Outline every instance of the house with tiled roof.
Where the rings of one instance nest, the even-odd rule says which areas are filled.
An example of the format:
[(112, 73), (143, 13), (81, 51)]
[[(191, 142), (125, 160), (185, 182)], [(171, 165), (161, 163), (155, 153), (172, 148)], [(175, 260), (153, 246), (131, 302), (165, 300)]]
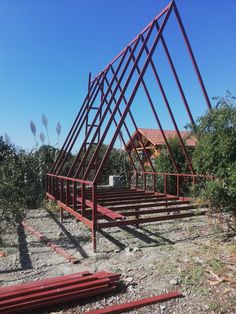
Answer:
[[(128, 140), (127, 146), (128, 150), (133, 151), (134, 149), (133, 145), (134, 143), (136, 149), (138, 152), (142, 152), (145, 149), (142, 147), (146, 147), (145, 148), (151, 158), (159, 155), (162, 147), (166, 146), (165, 140), (161, 130), (156, 129), (138, 128), (138, 130), (134, 132), (132, 136), (132, 140)], [(181, 138), (183, 139), (186, 146), (189, 147), (193, 148), (197, 145), (196, 144), (197, 141), (195, 137), (191, 136), (189, 132), (185, 131), (180, 131)], [(171, 139), (178, 137), (177, 131), (173, 130), (163, 130), (164, 134), (168, 142)]]

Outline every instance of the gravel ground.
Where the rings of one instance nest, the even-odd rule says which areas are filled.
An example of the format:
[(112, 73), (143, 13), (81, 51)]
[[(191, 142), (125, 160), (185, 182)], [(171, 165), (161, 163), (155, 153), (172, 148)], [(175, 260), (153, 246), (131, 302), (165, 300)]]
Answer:
[[(82, 313), (92, 309), (100, 308), (111, 305), (178, 290), (184, 294), (184, 298), (174, 300), (141, 308), (129, 313), (160, 313), (164, 314), (185, 313), (236, 313), (236, 241), (232, 240), (224, 242), (224, 232), (220, 229), (206, 217), (196, 217), (188, 219), (144, 225), (140, 228), (130, 227), (109, 229), (98, 236), (98, 253), (93, 253), (89, 230), (82, 224), (69, 216), (65, 216), (64, 224), (60, 223), (58, 213), (41, 209), (37, 210), (29, 210), (26, 221), (30, 225), (79, 259), (79, 263), (75, 265), (70, 264), (62, 257), (40, 242), (33, 236), (20, 227), (16, 231), (12, 229), (4, 236), (4, 245), (0, 250), (5, 253), (0, 259), (0, 285), (4, 286), (83, 271), (112, 271), (121, 273), (120, 293), (87, 300), (79, 303), (75, 302), (48, 309), (33, 311), (33, 313)], [(226, 281), (219, 282), (216, 278), (230, 278), (230, 282)]]

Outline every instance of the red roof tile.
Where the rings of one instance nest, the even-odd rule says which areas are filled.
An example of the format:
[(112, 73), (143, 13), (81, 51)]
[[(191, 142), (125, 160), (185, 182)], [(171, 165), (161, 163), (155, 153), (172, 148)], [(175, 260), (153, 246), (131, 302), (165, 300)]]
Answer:
[[(154, 129), (138, 128), (139, 132), (145, 137), (154, 145), (164, 145), (165, 143), (164, 139), (160, 130), (156, 129)], [(196, 138), (192, 137), (189, 137), (190, 133), (186, 131), (180, 131), (181, 137), (186, 139), (186, 145), (189, 146), (196, 146), (196, 142), (197, 142)], [(164, 130), (165, 135), (167, 139), (174, 138), (172, 137), (177, 137), (177, 132), (174, 130)]]

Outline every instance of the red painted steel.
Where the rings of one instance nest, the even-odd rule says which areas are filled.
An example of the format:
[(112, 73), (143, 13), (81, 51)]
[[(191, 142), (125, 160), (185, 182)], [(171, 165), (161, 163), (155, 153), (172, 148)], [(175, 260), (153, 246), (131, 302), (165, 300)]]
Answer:
[(104, 272), (98, 272), (93, 274), (88, 272), (82, 272), (80, 273), (57, 277), (38, 281), (31, 282), (24, 284), (18, 284), (13, 286), (0, 288), (0, 312), (4, 314), (11, 313), (25, 312), (31, 310), (39, 308), (43, 308), (51, 305), (55, 305), (76, 299), (77, 300), (115, 291), (117, 290), (117, 281), (121, 278), (119, 274)]
[(174, 11), (176, 15), (179, 25), (185, 41), (186, 45), (188, 49), (189, 53), (191, 59), (196, 73), (202, 90), (207, 104), (209, 109), (211, 108), (211, 104), (202, 78), (200, 72), (195, 58), (186, 32), (181, 18), (175, 2), (173, 2), (174, 7)]
[[(164, 18), (159, 31), (156, 36), (147, 58), (142, 69), (134, 88), (129, 99), (118, 126), (114, 133), (113, 137), (107, 149), (99, 167), (94, 179), (96, 181), (99, 177), (101, 173), (102, 169), (106, 163), (112, 148), (114, 144), (120, 130), (123, 124), (125, 118), (130, 108), (132, 102), (137, 92), (138, 88), (145, 73), (149, 64), (150, 59), (152, 56), (156, 47), (162, 32), (168, 20), (169, 16), (171, 12), (172, 4), (171, 4)], [(144, 50), (144, 48), (150, 36), (154, 26), (154, 22), (148, 32), (145, 38), (142, 46), (140, 50), (128, 77), (124, 86), (116, 107), (121, 101), (128, 86), (132, 76)], [(87, 170), (84, 175), (83, 179), (86, 179), (88, 172)], [(104, 132), (103, 139), (104, 141), (107, 132)], [(110, 125), (110, 120), (106, 126), (109, 127)], [(131, 56), (133, 55), (131, 52)]]
[[(187, 184), (193, 185), (200, 180), (209, 180), (213, 178), (196, 175), (189, 155), (182, 137), (163, 84), (160, 79), (155, 62), (157, 47), (161, 45), (176, 83), (184, 106), (191, 123), (194, 124), (194, 119), (187, 99), (167, 44), (166, 38), (163, 33), (171, 15), (176, 19), (185, 43), (208, 108), (211, 106), (200, 72), (175, 2), (171, 1), (167, 7), (149, 23), (147, 27), (128, 45), (91, 81), (91, 73), (89, 78), (87, 95), (76, 118), (54, 165), (46, 180), (48, 198), (57, 202), (61, 209), (61, 218), (65, 211), (71, 214), (88, 226), (91, 230), (94, 250), (96, 249), (96, 230), (104, 225), (108, 226), (109, 222), (100, 223), (99, 219), (113, 220), (110, 225), (122, 226), (128, 224), (138, 224), (146, 221), (140, 217), (140, 208), (144, 208), (145, 200), (147, 208), (151, 206), (151, 195), (148, 196), (149, 189), (157, 193), (153, 195), (154, 212), (149, 210), (149, 214), (156, 214), (161, 203), (178, 200), (191, 200), (188, 195), (183, 195), (181, 187)], [(140, 157), (130, 131), (130, 126), (139, 131), (131, 109), (132, 104), (138, 92), (142, 87), (153, 115), (162, 135), (176, 174), (157, 173), (145, 145), (142, 135), (138, 135), (138, 140), (143, 150), (144, 157)], [(100, 178), (118, 136), (119, 135), (128, 154), (134, 174), (129, 173), (128, 190), (102, 189), (98, 186)], [(177, 135), (191, 173), (181, 174), (163, 128), (159, 110), (159, 104), (152, 95), (146, 75), (149, 67), (154, 76), (154, 82), (164, 101), (166, 110), (170, 117)], [(81, 146), (69, 169), (67, 165), (71, 160), (71, 153), (79, 136), (82, 140)], [(134, 206), (136, 220), (124, 219), (129, 218), (118, 211), (124, 210), (125, 201), (127, 210)], [(130, 140), (134, 154), (129, 150), (123, 135), (123, 129)], [(170, 189), (171, 176), (175, 176), (175, 186)], [(107, 140), (109, 141), (105, 154), (102, 150)], [(170, 219), (185, 217), (184, 215), (175, 215)], [(89, 120), (92, 110), (95, 114), (91, 122)], [(157, 217), (150, 217), (149, 222), (156, 221)], [(158, 221), (167, 219), (166, 216), (161, 216)], [(142, 172), (137, 172), (141, 168)], [(128, 212), (131, 216), (133, 212)]]
[[(154, 22), (161, 18), (167, 11), (169, 8), (171, 4), (170, 2), (152, 21), (140, 32), (140, 34), (136, 36), (136, 38), (131, 41), (116, 57), (110, 62), (108, 66), (113, 65), (116, 60), (120, 58), (120, 56), (124, 54), (129, 48), (130, 47), (137, 41), (140, 35), (145, 33), (151, 26)], [(98, 74), (94, 79), (95, 80), (100, 74), (106, 70), (106, 68)]]
[(30, 226), (24, 221), (23, 220), (22, 224), (26, 231), (30, 232), (32, 234), (36, 237), (40, 239), (41, 242), (45, 244), (58, 254), (62, 256), (66, 259), (73, 264), (75, 264), (79, 262), (79, 260), (77, 259), (72, 255), (68, 252), (63, 249), (59, 246), (51, 242), (47, 237)]
[(183, 297), (182, 293), (176, 292), (171, 292), (163, 294), (160, 295), (142, 299), (129, 302), (121, 304), (113, 305), (106, 308), (93, 310), (93, 311), (86, 312), (84, 313), (93, 314), (107, 314), (118, 313), (122, 313), (135, 309), (159, 302), (162, 302), (167, 301), (171, 299)]
[(130, 225), (134, 225), (144, 223), (148, 223), (162, 221), (172, 220), (185, 218), (189, 218), (191, 217), (204, 215), (208, 212), (205, 210), (204, 210), (200, 212), (193, 212), (178, 214), (169, 215), (163, 216), (165, 215), (152, 217), (147, 218), (131, 219), (127, 220), (117, 221), (110, 222), (98, 223), (98, 230), (101, 229), (115, 227), (125, 226)]

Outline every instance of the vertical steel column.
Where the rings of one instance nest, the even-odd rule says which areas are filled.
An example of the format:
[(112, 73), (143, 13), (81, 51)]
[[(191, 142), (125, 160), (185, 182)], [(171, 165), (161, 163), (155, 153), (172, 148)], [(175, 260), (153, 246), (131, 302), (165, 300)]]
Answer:
[[(64, 200), (64, 194), (63, 196), (64, 192), (64, 181), (61, 177), (60, 180), (60, 200), (63, 204)], [(63, 222), (63, 217), (64, 219), (63, 214), (63, 209), (64, 208), (60, 207), (60, 221)]]
[(73, 208), (76, 212), (77, 203), (77, 199), (76, 186), (77, 184), (75, 180), (73, 183), (73, 195), (72, 193), (73, 197)]
[(93, 205), (92, 212), (92, 233), (93, 251), (96, 252), (97, 250), (97, 216), (97, 183), (95, 182), (93, 182), (92, 189), (92, 201)]
[(54, 178), (55, 178), (55, 186), (54, 184), (55, 188), (55, 195), (56, 199), (60, 199), (59, 184), (59, 179), (56, 175)]
[(131, 174), (132, 173), (128, 172), (128, 188), (131, 189)]
[(164, 178), (164, 193), (166, 196), (167, 192), (167, 176), (165, 173)]
[(180, 196), (180, 178), (177, 174), (176, 179), (176, 190), (177, 194), (176, 194), (179, 198)]
[(153, 191), (155, 194), (156, 190), (156, 175), (154, 172), (153, 177)]
[(66, 205), (69, 206), (70, 194), (70, 182), (67, 178), (66, 183)]
[(147, 188), (146, 183), (146, 173), (144, 173), (143, 176), (143, 184), (144, 190), (146, 193)]
[(86, 184), (82, 183), (81, 188), (81, 214), (84, 218), (86, 211), (86, 202), (85, 204), (86, 196), (86, 192), (85, 185)]
[(136, 190), (138, 190), (138, 172), (135, 173), (135, 178)]

